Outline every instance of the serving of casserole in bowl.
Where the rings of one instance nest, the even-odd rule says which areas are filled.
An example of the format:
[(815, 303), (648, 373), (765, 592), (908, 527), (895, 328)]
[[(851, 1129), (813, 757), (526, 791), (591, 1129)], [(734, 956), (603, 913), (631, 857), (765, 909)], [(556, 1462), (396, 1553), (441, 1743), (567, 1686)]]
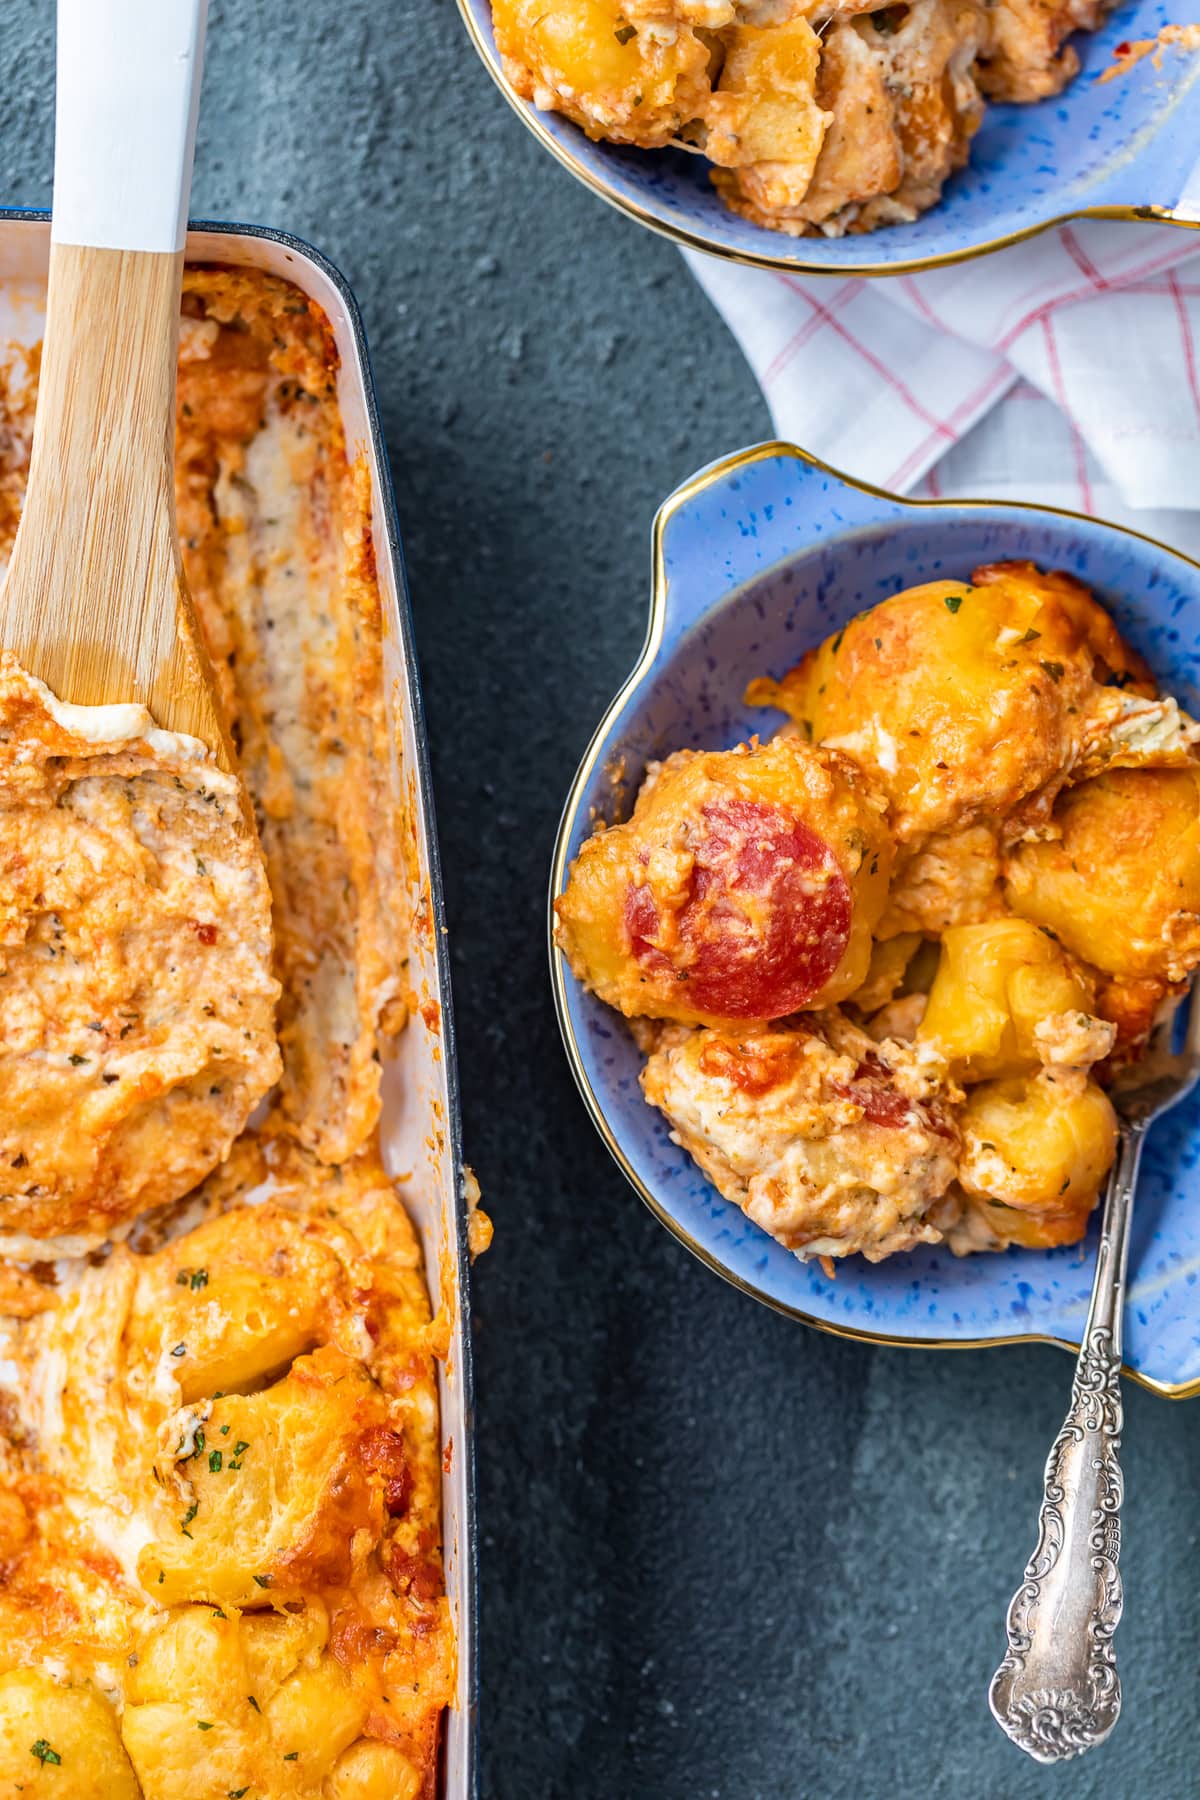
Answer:
[(591, 189), (632, 216), (683, 244), (764, 267), (848, 275), (912, 272), (999, 246), (1077, 216), (1141, 218), (1190, 224), (1200, 222), (1196, 137), (1189, 103), (1200, 69), (1191, 31), (1177, 31), (1162, 0), (1125, 5), (923, 0), (897, 5), (858, 0), (851, 6), (734, 0), (458, 0), (473, 43), (508, 100), (544, 146)]
[[(416, 673), (395, 521), (358, 315), (341, 277), (305, 246), (274, 232), (214, 227), (190, 233), (180, 340), (175, 468), (183, 562), (214, 665), (251, 818), (243, 822), (235, 785), (141, 718), (135, 739), (114, 729), (129, 708), (65, 708), (5, 667), (2, 706), (5, 1017), (0, 1072), (5, 1094), (0, 1241), (0, 1790), (150, 1800), (430, 1799), (473, 1792), (473, 1504), (467, 1285), (468, 1183), (461, 1161), (442, 909)], [(8, 555), (24, 488), (36, 392), (48, 233), (44, 219), (0, 218), (0, 559)], [(42, 1114), (66, 1097), (81, 1125), (72, 1143), (49, 1142)], [(245, 871), (257, 836), (266, 880)]]
[[(768, 1303), (837, 1332), (901, 1342), (1075, 1341), (1086, 1311), (1091, 1267), (1081, 1245), (1116, 1144), (1108, 1082), (1143, 1051), (1153, 1024), (1183, 995), (1200, 958), (1200, 728), (1194, 721), (1200, 641), (1200, 569), (1134, 533), (1044, 508), (965, 502), (904, 502), (845, 481), (789, 446), (767, 445), (713, 465), (669, 499), (656, 521), (654, 595), (647, 649), (586, 754), (563, 818), (552, 879), (552, 964), (561, 1025), (579, 1086), (615, 1157), (655, 1212), (704, 1260)], [(1183, 1104), (1150, 1147), (1133, 1249), (1128, 1354), (1131, 1371), (1168, 1392), (1200, 1385), (1189, 1289), (1200, 1266), (1200, 1231), (1186, 1193), (1200, 1116)]]

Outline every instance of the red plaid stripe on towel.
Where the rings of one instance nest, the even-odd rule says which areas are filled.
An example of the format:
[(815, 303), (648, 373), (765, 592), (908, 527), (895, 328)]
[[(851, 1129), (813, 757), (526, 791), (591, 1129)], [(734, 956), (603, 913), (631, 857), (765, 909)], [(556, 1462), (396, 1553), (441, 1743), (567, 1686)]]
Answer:
[(1081, 220), (1002, 252), (932, 273), (867, 281), (805, 278), (741, 267), (689, 252), (690, 268), (733, 330), (760, 384), (779, 436), (796, 442), (841, 470), (895, 492), (1034, 500), (1117, 519), (1200, 557), (1200, 262), (1194, 234), (1174, 228)]

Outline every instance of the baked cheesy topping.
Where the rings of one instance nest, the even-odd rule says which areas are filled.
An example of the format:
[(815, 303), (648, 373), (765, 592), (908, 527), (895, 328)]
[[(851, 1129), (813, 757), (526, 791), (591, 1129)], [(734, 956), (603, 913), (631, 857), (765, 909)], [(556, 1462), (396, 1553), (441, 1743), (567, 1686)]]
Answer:
[[(0, 1204), (10, 1259), (0, 1265), (0, 1796), (46, 1792), (90, 1800), (432, 1800), (442, 1716), (455, 1688), (454, 1645), (442, 1572), (436, 1359), (446, 1353), (445, 1318), (432, 1319), (415, 1230), (381, 1162), (376, 1130), (383, 1049), (408, 1016), (401, 833), (392, 796), (367, 472), (347, 460), (336, 399), (337, 353), (321, 310), (284, 281), (218, 269), (186, 271), (177, 430), (177, 493), (184, 558), (266, 856), (269, 895), (230, 779), (189, 743), (158, 732), (138, 709), (69, 710), (12, 667), (0, 668), (0, 850), (13, 903), (3, 916), (0, 1016), (10, 1054), (0, 1065), (0, 1168), (14, 1198)], [(19, 497), (31, 408), (2, 404), (5, 492)], [(59, 1200), (27, 1193), (34, 1150), (54, 1162)], [(64, 1143), (42, 1119), (70, 1104), (87, 1126)], [(195, 1053), (162, 1067), (167, 1030)], [(17, 1228), (58, 1238), (22, 1246)], [(203, 1118), (208, 1150), (189, 1165)]]
[[(13, 1646), (37, 1645), (40, 1672), (69, 1672), (69, 1685), (42, 1692), (38, 1729), (64, 1756), (76, 1719), (94, 1719), (97, 1693), (107, 1701), (111, 1758), (157, 1800), (189, 1800), (242, 1787), (261, 1795), (419, 1793), (435, 1755), (438, 1712), (453, 1686), (451, 1643), (438, 1554), (436, 1345), (413, 1227), (372, 1152), (328, 1169), (283, 1137), (249, 1137), (190, 1204), (198, 1222), (150, 1252), (133, 1240), (48, 1292), (29, 1276), (26, 1319), (12, 1319), (2, 1351), (16, 1372), (0, 1505), (0, 1665), (13, 1663)], [(0, 1678), (0, 1793), (31, 1772), (28, 1746), (6, 1724), (5, 1694), (27, 1692), (28, 1665)], [(373, 1771), (367, 1785), (338, 1767), (355, 1743), (349, 1766)], [(212, 1733), (199, 1744), (197, 1719)]]
[(1164, 695), (1093, 595), (1070, 576), (1009, 563), (901, 593), (851, 621), (779, 680), (756, 679), (746, 698), (789, 716), (774, 740), (721, 751), (680, 751), (650, 769), (628, 822), (597, 829), (576, 858), (557, 908), (557, 940), (578, 978), (632, 1021), (645, 1062), (643, 1093), (719, 1191), (798, 1256), (828, 1258), (858, 1253), (874, 1261), (926, 1241), (966, 1251), (1072, 1243), (1082, 1236), (1116, 1148), (1116, 1118), (1104, 1084), (1118, 1063), (1140, 1054), (1155, 1019), (1178, 998), (1200, 961), (1200, 727)]
[(0, 1255), (46, 1256), (95, 1246), (149, 1207), (174, 1201), (210, 1172), (280, 1075), (273, 1014), (280, 989), (271, 971), (270, 897), (255, 834), (244, 817), (238, 783), (198, 741), (158, 730), (140, 706), (67, 707), (5, 654), (0, 655)]

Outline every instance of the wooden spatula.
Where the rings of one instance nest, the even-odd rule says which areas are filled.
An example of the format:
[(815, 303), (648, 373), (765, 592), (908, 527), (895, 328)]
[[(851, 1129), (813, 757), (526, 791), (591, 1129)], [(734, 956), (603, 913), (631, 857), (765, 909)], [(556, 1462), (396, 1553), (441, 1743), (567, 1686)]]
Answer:
[(48, 305), (28, 488), (7, 576), (0, 594), (0, 642), (63, 700), (80, 704), (141, 701), (161, 727), (198, 736), (228, 765), (228, 751), (209, 667), (182, 575), (175, 520), (173, 452), (178, 316), (207, 0), (58, 0), (56, 146)]

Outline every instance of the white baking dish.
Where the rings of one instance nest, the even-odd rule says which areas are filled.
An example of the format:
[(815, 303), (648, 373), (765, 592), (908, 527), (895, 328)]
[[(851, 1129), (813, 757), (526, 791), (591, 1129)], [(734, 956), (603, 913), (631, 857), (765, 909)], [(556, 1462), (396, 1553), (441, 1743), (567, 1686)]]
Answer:
[[(293, 282), (322, 307), (330, 323), (340, 357), (338, 396), (349, 457), (364, 456), (370, 471), (373, 533), (384, 616), (385, 679), (391, 718), (396, 802), (407, 814), (414, 916), (410, 972), (423, 1005), (397, 1039), (384, 1075), (381, 1141), (388, 1172), (404, 1178), (402, 1192), (421, 1236), (433, 1305), (446, 1305), (451, 1321), (450, 1354), (440, 1379), (446, 1579), (457, 1640), (457, 1693), (446, 1731), (442, 1800), (469, 1800), (476, 1792), (475, 1747), (476, 1698), (475, 1611), (476, 1542), (467, 1220), (444, 912), (416, 658), (395, 507), (359, 312), (340, 273), (310, 247), (284, 234), (256, 227), (200, 224), (188, 232), (188, 260), (264, 270)], [(0, 341), (37, 341), (49, 248), (48, 214), (0, 210)]]

